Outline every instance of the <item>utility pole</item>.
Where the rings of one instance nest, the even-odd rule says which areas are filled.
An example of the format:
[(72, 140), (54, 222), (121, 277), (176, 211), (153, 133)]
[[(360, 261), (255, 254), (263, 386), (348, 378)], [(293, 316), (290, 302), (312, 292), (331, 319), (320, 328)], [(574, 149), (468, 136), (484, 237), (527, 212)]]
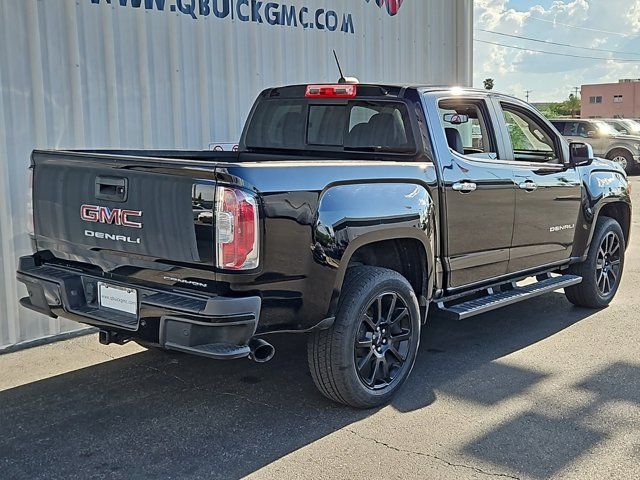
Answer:
[(578, 97), (580, 92), (580, 87), (579, 87), (575, 86), (577, 87), (573, 87), (574, 95), (576, 97)]
[(527, 103), (529, 103), (530, 93), (534, 92), (532, 91), (534, 90), (525, 90), (526, 99)]

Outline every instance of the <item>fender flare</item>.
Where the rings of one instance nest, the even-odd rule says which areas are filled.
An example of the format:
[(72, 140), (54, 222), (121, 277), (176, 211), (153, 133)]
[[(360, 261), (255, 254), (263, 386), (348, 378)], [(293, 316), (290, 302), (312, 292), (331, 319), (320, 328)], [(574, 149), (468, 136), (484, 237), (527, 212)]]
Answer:
[(343, 255), (340, 266), (336, 275), (327, 317), (334, 317), (337, 310), (338, 302), (341, 293), (344, 280), (351, 259), (357, 250), (365, 246), (383, 241), (392, 240), (414, 240), (418, 241), (424, 250), (425, 260), (423, 283), (425, 287), (423, 292), (418, 292), (419, 296), (424, 298), (428, 301), (431, 299), (435, 277), (435, 259), (432, 246), (429, 241), (429, 237), (422, 231), (418, 229), (409, 227), (395, 227), (367, 233), (359, 236), (350, 242)]
[[(607, 205), (614, 204), (618, 204), (622, 205), (629, 210), (629, 216), (631, 219), (631, 208), (629, 204), (619, 197), (607, 197), (598, 203), (597, 207), (594, 212), (593, 222), (590, 229), (587, 246), (583, 259), (588, 255), (588, 251), (591, 245), (595, 231), (596, 224), (599, 218), (603, 216), (601, 212)], [(624, 233), (625, 229), (625, 225), (620, 225)], [(627, 236), (628, 238), (630, 231), (626, 231)], [(625, 239), (625, 243), (626, 241), (629, 239)], [(628, 244), (626, 246), (628, 249)]]
[[(423, 274), (423, 285), (432, 285), (436, 276), (430, 274), (435, 270), (434, 253), (436, 249), (436, 203), (427, 185), (421, 182), (390, 178), (372, 182), (343, 183), (331, 186), (323, 191), (319, 200), (316, 216), (314, 240), (326, 263), (333, 267), (332, 284), (325, 285), (328, 303), (326, 310), (328, 318), (333, 316), (337, 310), (338, 301), (348, 266), (355, 252), (364, 246), (383, 241), (406, 239), (418, 241), (424, 251), (425, 259), (425, 270), (429, 269), (429, 275)], [(420, 298), (426, 296), (421, 292), (417, 292)]]

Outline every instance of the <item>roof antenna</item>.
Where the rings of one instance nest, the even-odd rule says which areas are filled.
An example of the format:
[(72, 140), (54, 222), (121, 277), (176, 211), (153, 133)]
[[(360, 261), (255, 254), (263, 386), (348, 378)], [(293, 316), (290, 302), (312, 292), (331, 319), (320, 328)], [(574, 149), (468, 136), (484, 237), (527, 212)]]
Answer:
[(340, 74), (340, 78), (338, 81), (339, 84), (345, 84), (348, 82), (347, 81), (343, 74), (339, 60), (336, 52), (334, 48), (333, 52), (337, 65)]
[(336, 52), (334, 48), (333, 52), (336, 62), (340, 75), (340, 79), (338, 80), (338, 84), (358, 84), (359, 82), (358, 78), (352, 77), (345, 77), (343, 74), (339, 60)]

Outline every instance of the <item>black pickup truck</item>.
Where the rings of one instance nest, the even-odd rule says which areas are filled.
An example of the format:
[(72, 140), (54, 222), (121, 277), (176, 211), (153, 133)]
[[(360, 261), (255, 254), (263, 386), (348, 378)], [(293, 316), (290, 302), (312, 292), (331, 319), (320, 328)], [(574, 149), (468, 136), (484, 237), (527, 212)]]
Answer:
[(619, 287), (630, 228), (631, 211), (628, 178), (614, 162), (596, 159), (588, 144), (568, 143), (538, 112), (516, 98), (471, 89), (353, 84), (287, 86), (262, 91), (250, 113), (237, 152), (165, 151), (33, 151), (31, 164), (34, 254), (20, 259), (17, 276), (29, 292), (20, 304), (53, 317), (59, 316), (98, 327), (103, 344), (135, 341), (148, 347), (180, 351), (217, 359), (251, 358), (262, 363), (274, 356), (269, 333), (307, 333), (309, 367), (318, 389), (329, 398), (356, 407), (371, 407), (388, 402), (407, 378), (414, 364), (427, 311), (460, 320), (564, 287), (569, 302), (594, 309), (608, 306)]

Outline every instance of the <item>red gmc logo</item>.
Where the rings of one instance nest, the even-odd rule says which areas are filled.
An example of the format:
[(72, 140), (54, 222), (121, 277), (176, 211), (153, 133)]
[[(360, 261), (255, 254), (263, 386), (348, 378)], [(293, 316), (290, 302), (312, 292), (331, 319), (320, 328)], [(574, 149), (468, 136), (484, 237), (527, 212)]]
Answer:
[(81, 205), (80, 217), (85, 221), (95, 223), (111, 224), (121, 226), (142, 229), (142, 223), (137, 221), (131, 220), (131, 217), (142, 217), (143, 212), (141, 211), (118, 209), (119, 208), (110, 209), (109, 207), (90, 205)]

